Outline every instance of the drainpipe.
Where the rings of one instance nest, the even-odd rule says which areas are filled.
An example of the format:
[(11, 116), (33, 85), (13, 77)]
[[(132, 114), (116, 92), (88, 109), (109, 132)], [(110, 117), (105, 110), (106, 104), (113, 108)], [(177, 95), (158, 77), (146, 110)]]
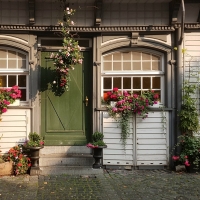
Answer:
[[(182, 89), (184, 77), (184, 67), (182, 56), (182, 44), (184, 37), (184, 29), (185, 15), (185, 11), (184, 0), (182, 0), (182, 16), (181, 27), (180, 27), (176, 29), (176, 44), (177, 48), (176, 55), (177, 64), (176, 69), (176, 105), (177, 111), (180, 111), (182, 102)], [(178, 126), (180, 121), (177, 112), (177, 128), (176, 130), (177, 134), (175, 134), (175, 141), (177, 141), (177, 138), (180, 134), (181, 136), (181, 131), (180, 131)]]

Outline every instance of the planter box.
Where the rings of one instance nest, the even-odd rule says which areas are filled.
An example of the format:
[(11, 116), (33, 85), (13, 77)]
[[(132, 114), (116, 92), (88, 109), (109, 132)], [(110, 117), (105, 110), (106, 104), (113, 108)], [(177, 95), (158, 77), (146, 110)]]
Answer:
[(11, 162), (3, 162), (5, 163), (0, 163), (0, 176), (8, 175), (12, 175), (13, 173), (13, 163)]
[(12, 104), (8, 105), (9, 106), (20, 106), (20, 99), (16, 99)]

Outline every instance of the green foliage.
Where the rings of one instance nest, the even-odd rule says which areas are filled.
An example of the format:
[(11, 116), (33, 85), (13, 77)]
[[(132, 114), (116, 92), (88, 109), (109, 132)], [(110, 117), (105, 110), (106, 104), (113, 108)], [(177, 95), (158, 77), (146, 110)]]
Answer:
[(183, 102), (181, 106), (181, 109), (179, 113), (180, 121), (180, 128), (183, 133), (193, 132), (197, 132), (199, 129), (198, 113), (195, 104), (196, 100), (192, 98), (192, 95), (195, 94), (196, 88), (197, 90), (196, 85), (189, 84), (188, 82), (185, 82), (183, 89)]
[(198, 136), (194, 136), (194, 133), (197, 133), (199, 129), (198, 110), (197, 112), (196, 104), (196, 100), (191, 96), (196, 94), (197, 86), (188, 82), (184, 82), (183, 93), (183, 102), (181, 106), (181, 109), (179, 113), (180, 121), (179, 127), (182, 132), (182, 136), (179, 136), (179, 142), (174, 146), (173, 151), (177, 148), (176, 147), (180, 146), (181, 150), (179, 156), (173, 156), (172, 159), (176, 162), (183, 164), (184, 164), (189, 167), (190, 165), (197, 169), (199, 169), (200, 157), (200, 139)]
[(54, 62), (55, 71), (54, 69), (55, 78), (52, 84), (52, 91), (53, 91), (55, 95), (59, 96), (63, 94), (67, 89), (68, 92), (69, 88), (70, 74), (70, 70), (74, 70), (75, 65), (78, 64), (82, 64), (83, 59), (80, 46), (78, 45), (78, 41), (74, 38), (78, 36), (77, 35), (70, 32), (70, 26), (74, 25), (74, 23), (71, 19), (71, 16), (74, 15), (75, 11), (76, 10), (70, 9), (68, 7), (64, 10), (63, 17), (63, 21), (59, 21), (58, 23), (61, 29), (61, 36), (63, 39), (63, 44), (62, 42), (63, 47), (59, 51), (55, 53), (51, 53), (50, 59), (51, 58), (52, 58)]
[(15, 146), (11, 148), (8, 152), (8, 156), (6, 157), (7, 161), (13, 161), (14, 173), (15, 175), (26, 174), (28, 170), (31, 165), (31, 163), (30, 158), (25, 155), (24, 154), (22, 150), (22, 148), (19, 144), (18, 146)]
[(99, 132), (95, 132), (94, 134), (93, 132), (92, 138), (93, 142), (102, 141), (104, 137), (103, 133)]
[(31, 133), (29, 135), (29, 140), (25, 142), (24, 147), (39, 147), (44, 145), (44, 143), (43, 139), (40, 135), (35, 132)]
[(92, 142), (87, 144), (87, 147), (90, 148), (97, 148), (99, 146), (106, 146), (106, 144), (103, 140), (104, 136), (103, 133), (97, 131), (93, 133), (92, 138)]
[(179, 142), (176, 146), (176, 147), (179, 146), (181, 147), (181, 151), (180, 155), (176, 157), (179, 163), (184, 164), (187, 166), (191, 166), (190, 165), (194, 166), (194, 168), (198, 169), (200, 168), (199, 163), (200, 165), (200, 138), (195, 136), (193, 136), (190, 134), (184, 134), (179, 137)]

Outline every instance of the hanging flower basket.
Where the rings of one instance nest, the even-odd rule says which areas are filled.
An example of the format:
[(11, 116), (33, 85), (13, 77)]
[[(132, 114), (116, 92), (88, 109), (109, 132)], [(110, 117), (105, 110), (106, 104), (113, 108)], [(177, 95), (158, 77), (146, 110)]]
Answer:
[(76, 10), (70, 9), (67, 7), (64, 11), (64, 18), (63, 16), (64, 21), (59, 21), (59, 25), (61, 28), (61, 35), (63, 38), (63, 45), (62, 49), (55, 53), (51, 53), (50, 59), (51, 58), (52, 58), (54, 62), (54, 64), (53, 62), (55, 68), (54, 72), (55, 76), (54, 80), (52, 84), (52, 89), (55, 95), (58, 96), (62, 95), (64, 92), (69, 90), (70, 74), (70, 70), (74, 70), (75, 69), (75, 65), (80, 64), (82, 64), (83, 59), (80, 46), (78, 45), (78, 41), (74, 38), (78, 36), (77, 35), (70, 32), (70, 26), (74, 25), (74, 21), (71, 21), (71, 16), (74, 15), (75, 11)]

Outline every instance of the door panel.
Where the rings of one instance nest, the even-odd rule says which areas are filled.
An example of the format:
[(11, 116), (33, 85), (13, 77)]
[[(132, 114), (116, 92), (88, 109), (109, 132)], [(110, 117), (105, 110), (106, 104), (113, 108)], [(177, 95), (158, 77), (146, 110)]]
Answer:
[[(75, 66), (75, 70), (70, 70), (70, 78), (71, 78), (69, 91), (64, 92), (61, 96), (55, 96), (51, 89), (51, 84), (54, 80), (53, 71), (54, 68), (52, 60), (47, 58), (50, 54), (49, 52), (42, 52), (41, 59), (41, 99), (42, 114), (41, 125), (41, 131), (45, 138), (45, 145), (83, 145), (87, 143), (87, 139), (91, 133), (90, 132), (88, 126), (88, 119), (86, 124), (85, 121), (85, 115), (89, 116), (89, 119), (91, 119), (91, 109), (85, 109), (85, 104), (84, 100), (90, 88), (85, 86), (89, 80), (85, 80), (85, 74), (89, 71), (90, 65), (92, 68), (91, 61), (89, 58), (90, 52), (84, 52), (84, 64)], [(92, 106), (91, 104), (88, 106)]]

